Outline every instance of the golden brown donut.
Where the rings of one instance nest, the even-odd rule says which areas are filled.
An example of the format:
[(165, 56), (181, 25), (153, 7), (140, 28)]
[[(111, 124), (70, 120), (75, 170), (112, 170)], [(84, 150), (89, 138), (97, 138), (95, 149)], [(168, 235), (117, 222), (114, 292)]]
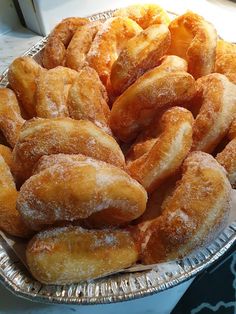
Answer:
[(37, 82), (36, 97), (36, 108), (37, 116), (43, 118), (49, 118), (64, 117), (69, 115), (67, 104), (67, 100), (69, 88), (78, 76), (78, 72), (68, 68), (60, 66), (52, 69), (41, 73), (38, 78)]
[(10, 169), (11, 169), (13, 162), (12, 150), (8, 147), (4, 145), (0, 144), (0, 154)]
[(233, 188), (236, 188), (236, 137), (230, 141), (223, 150), (223, 151), (217, 154), (216, 159), (226, 170), (228, 175), (229, 180)]
[(235, 138), (236, 138), (236, 117), (234, 117), (234, 119), (230, 127), (228, 135), (229, 139), (231, 139), (231, 140)]
[(182, 179), (178, 182), (174, 191), (168, 198), (165, 203), (161, 216), (151, 221), (139, 225), (138, 237), (142, 247), (142, 254), (141, 261), (146, 264), (149, 264), (168, 261), (184, 257), (196, 249), (210, 242), (226, 225), (230, 209), (231, 187), (223, 167), (219, 165), (213, 157), (203, 152), (192, 152), (184, 162)]
[(137, 159), (130, 162), (128, 162), (128, 170), (131, 176), (141, 183), (148, 192), (152, 192), (167, 178), (174, 174), (178, 169), (189, 152), (192, 144), (192, 127), (194, 119), (190, 111), (180, 107), (173, 107), (164, 113), (160, 122), (160, 133), (150, 150)]
[(21, 166), (25, 178), (29, 177), (35, 164), (41, 156), (61, 153), (70, 154), (78, 154), (80, 153), (110, 163), (122, 168), (124, 167), (125, 163), (123, 154), (119, 146), (115, 140), (101, 129), (94, 125), (92, 122), (83, 120), (74, 120), (70, 118), (62, 118), (46, 119), (36, 118), (27, 122), (22, 129), (17, 143), (13, 150), (14, 162)]
[(111, 111), (110, 126), (115, 135), (124, 142), (128, 142), (135, 138), (140, 131), (146, 126), (150, 124), (156, 114), (164, 107), (170, 104), (174, 105), (179, 104), (181, 105), (193, 97), (194, 89), (194, 80), (191, 75), (183, 71), (177, 71), (173, 62), (174, 56), (170, 57), (172, 59), (166, 58), (161, 65), (153, 69), (143, 75), (122, 94), (114, 103)]
[(89, 22), (89, 20), (85, 18), (69, 17), (70, 18), (63, 19), (53, 30), (49, 36), (48, 40), (43, 52), (42, 60), (44, 68), (50, 69), (60, 65), (64, 65), (65, 61), (66, 53), (66, 49), (70, 42), (73, 36), (79, 27), (81, 27)]
[(25, 56), (23, 57), (19, 57), (14, 60), (11, 64), (9, 68), (8, 74), (8, 78), (11, 88), (14, 90), (26, 116), (26, 118), (31, 118), (36, 116), (35, 105), (36, 80), (43, 69), (35, 60), (29, 57)]
[(168, 49), (170, 45), (171, 40), (170, 33), (167, 26), (163, 24), (159, 25), (153, 25), (149, 27), (128, 41), (124, 48), (120, 53), (118, 58), (113, 64), (110, 78), (113, 92), (118, 95), (122, 93), (126, 89), (139, 77), (148, 70), (158, 65), (160, 58), (165, 54)]
[(136, 22), (128, 18), (116, 17), (106, 20), (103, 25), (96, 35), (95, 38), (87, 55), (87, 60), (90, 66), (94, 68), (97, 72), (101, 80), (106, 87), (109, 83), (109, 80), (111, 68), (114, 62), (118, 57), (119, 52), (123, 49), (128, 40), (138, 34), (142, 29)]
[(227, 54), (231, 54), (235, 53), (236, 55), (236, 44), (233, 44), (223, 40), (219, 39), (218, 39), (217, 43), (216, 52), (216, 59), (217, 59), (223, 55)]
[(2, 132), (8, 143), (13, 148), (18, 138), (21, 128), (23, 125), (25, 121), (21, 116), (21, 114), (17, 99), (14, 92), (10, 89), (6, 88), (0, 88), (0, 129)]
[(169, 29), (171, 33), (171, 45), (169, 50), (169, 54), (176, 55), (185, 59), (188, 63), (188, 71), (193, 75), (195, 79), (211, 73), (214, 71), (215, 60), (217, 40), (217, 34), (215, 29), (213, 25), (206, 21), (200, 16), (192, 12), (188, 12), (172, 21), (169, 26)]
[(68, 227), (66, 228), (58, 228), (41, 232), (34, 237), (27, 246), (26, 252), (27, 262), (32, 275), (41, 282), (47, 284), (70, 284), (103, 276), (130, 266), (136, 262), (138, 258), (138, 251), (130, 233), (124, 230), (112, 230), (108, 229), (102, 230), (88, 230), (77, 227)]
[(119, 9), (114, 12), (114, 16), (119, 16), (126, 17), (130, 18), (135, 21), (144, 29), (145, 29), (151, 25), (156, 24), (169, 24), (170, 20), (168, 15), (166, 11), (159, 6), (155, 4), (141, 4), (143, 5), (136, 4), (138, 5), (133, 5), (123, 8)]
[(216, 147), (228, 132), (231, 124), (236, 113), (236, 85), (232, 84), (223, 74), (214, 73), (201, 78), (196, 81), (196, 89), (199, 96), (201, 107), (198, 115), (195, 120), (193, 128), (193, 143), (192, 150), (199, 150), (211, 153)]
[(235, 84), (236, 84), (236, 53), (231, 53), (233, 54), (225, 54), (218, 58), (217, 59), (215, 65), (215, 72), (220, 73), (226, 75), (231, 82)]
[(7, 164), (4, 160), (0, 154), (0, 229), (5, 232), (11, 235), (21, 237), (28, 237), (31, 233), (22, 220), (19, 213), (16, 209), (16, 201), (18, 193), (16, 189), (13, 177)]
[(146, 206), (147, 196), (144, 188), (124, 171), (112, 165), (88, 157), (84, 160), (80, 159), (79, 161), (73, 160), (56, 164), (32, 176), (22, 185), (17, 201), (17, 208), (21, 214), (25, 223), (30, 226), (33, 230), (39, 230), (48, 225), (52, 225), (64, 221), (73, 221), (86, 218), (97, 212), (106, 211), (107, 224), (118, 224), (130, 221), (140, 216), (144, 211)]
[(103, 128), (106, 132), (111, 133), (109, 126), (110, 109), (107, 103), (108, 99), (107, 94), (105, 88), (101, 82), (97, 73), (94, 69), (89, 67), (85, 67), (79, 72), (78, 77), (74, 82), (69, 90), (67, 101), (68, 110), (71, 118), (76, 119), (90, 120), (98, 126)]
[(71, 40), (69, 45), (66, 51), (66, 58), (65, 65), (70, 68), (79, 71), (83, 66), (87, 65), (86, 56), (90, 48), (96, 34), (100, 28), (101, 24), (100, 20), (95, 22), (91, 22), (82, 26), (78, 28)]

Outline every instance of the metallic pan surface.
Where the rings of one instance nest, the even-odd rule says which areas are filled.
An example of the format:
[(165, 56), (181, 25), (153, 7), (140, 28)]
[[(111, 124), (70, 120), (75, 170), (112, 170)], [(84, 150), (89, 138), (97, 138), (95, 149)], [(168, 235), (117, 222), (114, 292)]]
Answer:
[[(168, 289), (189, 279), (206, 268), (223, 255), (236, 241), (236, 221), (224, 230), (224, 231), (215, 241), (205, 248), (201, 249), (182, 260), (169, 263), (162, 264), (150, 270), (135, 272), (129, 272), (112, 275), (108, 277), (78, 284), (52, 286), (54, 285), (44, 285), (33, 279), (27, 270), (2, 237), (0, 235), (0, 281), (7, 288), (17, 295), (35, 301), (49, 303), (82, 304), (95, 304), (116, 302), (138, 298), (149, 295)], [(39, 60), (39, 53), (43, 48), (48, 38), (43, 38), (40, 42), (35, 45), (24, 54)], [(91, 20), (104, 20), (112, 15), (112, 11), (96, 14), (90, 17)], [(6, 87), (8, 83), (7, 76), (7, 71), (5, 71), (0, 82), (0, 87)]]

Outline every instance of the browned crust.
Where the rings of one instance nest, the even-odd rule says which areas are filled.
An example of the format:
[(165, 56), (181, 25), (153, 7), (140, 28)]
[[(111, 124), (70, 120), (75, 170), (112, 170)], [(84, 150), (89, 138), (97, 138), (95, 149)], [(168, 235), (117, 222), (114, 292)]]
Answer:
[(225, 173), (224, 168), (217, 163), (212, 156), (202, 152), (195, 152), (190, 154), (188, 158), (184, 162), (182, 179), (178, 182), (176, 188), (173, 193), (167, 200), (163, 209), (162, 215), (146, 225), (140, 229), (141, 235), (143, 253), (141, 259), (143, 263), (148, 264), (156, 263), (181, 258), (192, 252), (193, 250), (202, 246), (211, 241), (226, 225), (230, 207), (229, 203), (231, 192), (231, 187)]
[(188, 12), (185, 14), (180, 16), (174, 20), (170, 23), (169, 28), (171, 35), (172, 40), (171, 45), (169, 52), (170, 54), (174, 54), (186, 59), (188, 63), (188, 71), (193, 75), (195, 79), (211, 73), (214, 71), (215, 60), (217, 40), (217, 34), (215, 29), (213, 25), (206, 21), (200, 16), (192, 12)]
[(189, 152), (192, 144), (192, 132), (193, 118), (191, 113), (186, 109), (178, 107), (173, 107), (164, 113), (160, 121), (160, 133), (155, 142), (150, 149), (150, 150), (137, 159), (129, 163), (127, 168), (132, 177), (133, 177), (143, 185), (148, 192), (152, 192), (167, 178), (174, 174), (178, 169)]
[(50, 69), (60, 65), (64, 65), (65, 61), (66, 53), (66, 49), (70, 42), (74, 34), (78, 28), (90, 22), (85, 18), (70, 17), (63, 20), (54, 28), (49, 37), (46, 45), (43, 52), (42, 60), (44, 68)]
[(10, 89), (6, 88), (0, 88), (0, 129), (4, 135), (8, 143), (12, 147), (14, 147), (17, 141), (21, 128), (23, 125), (25, 121), (21, 116), (20, 110), (17, 99), (14, 92)]

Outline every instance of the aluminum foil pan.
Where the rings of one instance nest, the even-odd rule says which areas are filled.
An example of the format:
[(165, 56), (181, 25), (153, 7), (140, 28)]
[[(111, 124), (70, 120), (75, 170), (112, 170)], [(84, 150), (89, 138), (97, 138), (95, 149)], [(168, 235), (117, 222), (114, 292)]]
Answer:
[[(83, 304), (96, 304), (118, 302), (146, 296), (162, 291), (175, 286), (187, 280), (201, 272), (222, 256), (236, 241), (236, 220), (222, 232), (218, 238), (206, 247), (200, 249), (189, 256), (181, 260), (157, 265), (148, 270), (136, 271), (134, 267), (130, 272), (120, 273), (92, 281), (69, 285), (45, 285), (40, 283), (32, 277), (24, 265), (1, 235), (0, 236), (0, 282), (7, 288), (15, 294), (21, 297), (34, 301), (46, 303)], [(40, 63), (40, 53), (45, 45), (47, 38), (45, 37), (24, 54), (33, 57)], [(107, 11), (90, 16), (90, 20), (105, 20), (111, 16), (113, 11)], [(0, 82), (1, 87), (8, 86), (7, 69), (2, 75)]]

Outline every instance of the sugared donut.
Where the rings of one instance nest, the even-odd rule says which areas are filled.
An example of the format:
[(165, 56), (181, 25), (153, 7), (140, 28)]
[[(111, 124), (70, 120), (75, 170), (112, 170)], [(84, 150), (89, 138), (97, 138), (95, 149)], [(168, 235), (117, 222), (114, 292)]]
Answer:
[(199, 150), (210, 153), (212, 152), (224, 137), (227, 134), (236, 112), (236, 86), (228, 80), (226, 76), (216, 73), (201, 78), (196, 81), (196, 87), (200, 110), (195, 120), (193, 128), (193, 143), (192, 150)]
[(110, 77), (112, 89), (115, 94), (119, 95), (133, 83), (135, 82), (138, 77), (139, 77), (149, 69), (153, 68), (158, 65), (160, 58), (165, 54), (168, 49), (170, 45), (171, 40), (170, 33), (167, 26), (163, 24), (159, 25), (153, 25), (149, 27), (128, 41), (124, 48), (120, 53), (118, 58), (113, 64)]
[(36, 81), (40, 73), (45, 70), (33, 59), (29, 57), (25, 56), (23, 57), (19, 57), (14, 60), (11, 64), (9, 68), (8, 75), (8, 79), (11, 87), (15, 92), (26, 117), (27, 118), (31, 118), (36, 116), (35, 103)]
[(195, 79), (211, 73), (214, 71), (215, 60), (217, 40), (217, 34), (215, 29), (213, 25), (206, 21), (200, 16), (192, 12), (188, 12), (180, 16), (171, 22), (169, 26), (169, 29), (171, 33), (171, 45), (169, 50), (169, 54), (176, 55), (185, 59), (188, 63), (188, 71), (193, 75)]
[(118, 17), (107, 19), (96, 35), (95, 38), (87, 55), (87, 60), (90, 66), (94, 68), (97, 72), (101, 80), (106, 87), (108, 86), (111, 69), (114, 62), (118, 57), (119, 53), (123, 48), (129, 39), (133, 37), (139, 33), (142, 29), (136, 22), (128, 18)]
[(114, 16), (118, 16), (127, 17), (135, 21), (144, 29), (145, 29), (151, 25), (156, 24), (168, 24), (170, 21), (168, 14), (159, 6), (155, 4), (144, 4), (140, 5), (133, 5), (123, 8), (119, 9), (114, 12)]
[(235, 84), (236, 84), (236, 51), (235, 53), (229, 54), (225, 54), (218, 58), (217, 59), (215, 65), (215, 72), (220, 73), (226, 75), (231, 82)]
[(101, 82), (98, 75), (94, 69), (89, 67), (84, 67), (79, 73), (77, 78), (74, 82), (69, 90), (67, 101), (68, 108), (70, 117), (77, 120), (81, 119), (86, 120), (90, 120), (98, 126), (103, 128), (106, 132), (111, 133), (109, 126), (110, 109), (107, 103), (108, 99), (107, 94), (105, 88)]
[(0, 154), (0, 229), (9, 234), (14, 236), (23, 237), (28, 237), (31, 233), (28, 227), (24, 223), (19, 213), (16, 209), (16, 201), (18, 193), (15, 186), (14, 180), (10, 171), (10, 169), (7, 164), (4, 160)]
[(139, 225), (138, 237), (141, 244), (142, 250), (141, 261), (146, 264), (157, 263), (184, 257), (190, 253), (195, 249), (200, 247), (211, 241), (226, 225), (229, 213), (231, 193), (231, 187), (223, 167), (219, 165), (213, 157), (203, 152), (192, 152), (184, 162), (182, 179), (178, 182), (174, 191), (168, 198), (165, 203), (162, 214), (157, 218), (153, 220)]
[(46, 119), (36, 118), (27, 122), (22, 129), (17, 143), (13, 151), (14, 160), (17, 164), (21, 165), (22, 173), (26, 178), (30, 176), (34, 166), (41, 156), (60, 153), (71, 154), (78, 154), (80, 153), (113, 164), (119, 167), (123, 168), (125, 163), (123, 154), (119, 146), (113, 137), (110, 136), (100, 128), (93, 124), (92, 122), (84, 120), (74, 120), (70, 118), (64, 118)]
[(36, 96), (36, 112), (38, 117), (45, 118), (52, 118), (69, 116), (67, 104), (68, 91), (72, 84), (78, 76), (78, 72), (74, 70), (65, 67), (59, 66), (47, 71), (41, 72), (39, 76), (37, 81)]
[(101, 22), (99, 21), (95, 21), (97, 22), (92, 22), (79, 27), (72, 38), (66, 51), (65, 65), (70, 68), (79, 71), (83, 66), (87, 65), (86, 56), (90, 48), (96, 34), (101, 26)]
[(22, 185), (17, 201), (17, 208), (21, 214), (26, 224), (30, 226), (33, 230), (39, 230), (48, 225), (52, 225), (64, 221), (74, 221), (87, 218), (95, 213), (105, 211), (106, 221), (107, 225), (115, 225), (127, 222), (137, 218), (144, 212), (146, 206), (147, 196), (143, 187), (136, 181), (129, 176), (125, 171), (106, 163), (88, 157), (77, 161), (73, 160), (56, 164), (32, 176)]
[(43, 51), (42, 60), (44, 68), (50, 69), (61, 65), (63, 66), (65, 62), (66, 54), (66, 49), (70, 42), (77, 29), (90, 22), (85, 18), (70, 17), (63, 20), (55, 27), (49, 36), (47, 43)]
[(193, 97), (193, 92), (194, 80), (192, 76), (186, 72), (177, 70), (179, 66), (183, 66), (183, 62), (178, 62), (177, 69), (175, 63), (175, 57), (171, 56), (170, 58), (166, 58), (161, 65), (148, 72), (143, 75), (122, 94), (114, 103), (111, 111), (110, 126), (115, 135), (124, 142), (128, 142), (134, 139), (144, 127), (150, 124), (156, 114), (164, 107), (170, 104), (174, 105), (179, 104), (181, 105)]
[(216, 159), (226, 170), (228, 175), (229, 180), (233, 188), (236, 188), (236, 119), (234, 119), (230, 127), (229, 134), (228, 132), (228, 137), (230, 140), (221, 152), (217, 154)]
[(222, 39), (218, 39), (217, 43), (216, 54), (216, 59), (217, 59), (223, 55), (228, 54), (236, 54), (236, 44), (230, 43), (223, 40)]
[(45, 284), (70, 284), (103, 276), (130, 266), (136, 262), (138, 258), (138, 251), (132, 237), (128, 231), (107, 229), (103, 230), (87, 230), (80, 227), (64, 227), (38, 233), (30, 242), (27, 247), (26, 252), (27, 263), (31, 272), (36, 279)]
[(10, 89), (6, 88), (0, 88), (0, 129), (2, 132), (8, 143), (13, 148), (18, 138), (21, 128), (23, 125), (25, 121), (22, 117), (21, 114), (17, 99), (14, 92)]
[(174, 174), (178, 169), (189, 152), (192, 144), (192, 133), (193, 117), (190, 111), (186, 109), (178, 107), (173, 107), (164, 113), (160, 122), (160, 134), (156, 139), (150, 150), (137, 159), (129, 162), (127, 168), (131, 176), (141, 183), (148, 192), (152, 192), (167, 178)]

